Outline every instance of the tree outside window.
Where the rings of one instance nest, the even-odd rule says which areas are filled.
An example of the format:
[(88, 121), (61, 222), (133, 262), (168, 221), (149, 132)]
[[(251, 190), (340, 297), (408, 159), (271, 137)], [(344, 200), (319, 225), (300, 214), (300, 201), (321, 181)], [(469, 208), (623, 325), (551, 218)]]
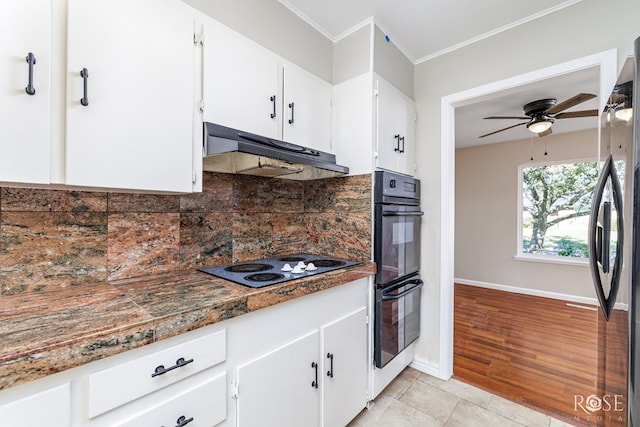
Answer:
[[(597, 162), (574, 162), (559, 164), (547, 164), (522, 168), (522, 213), (521, 253), (530, 254), (584, 258), (588, 258), (588, 246), (587, 241), (590, 207), (599, 173)], [(617, 161), (616, 165), (621, 181), (624, 175), (624, 161)]]

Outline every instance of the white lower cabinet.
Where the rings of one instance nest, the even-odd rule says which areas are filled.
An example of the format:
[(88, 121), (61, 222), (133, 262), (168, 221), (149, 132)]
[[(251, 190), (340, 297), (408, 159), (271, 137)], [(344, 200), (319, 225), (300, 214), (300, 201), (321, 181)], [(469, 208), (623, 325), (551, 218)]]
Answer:
[(239, 367), (237, 373), (238, 427), (262, 426), (318, 426), (335, 427), (344, 426), (364, 408), (367, 400), (367, 308), (363, 306), (355, 311), (338, 318)]
[(135, 399), (167, 386), (226, 360), (226, 331), (223, 330), (176, 345), (166, 349), (133, 359), (94, 373), (89, 376), (89, 417), (92, 418)]
[(66, 383), (53, 387), (5, 404), (0, 405), (0, 425), (4, 426), (21, 427), (48, 426), (46, 427), (66, 427), (71, 425), (71, 408), (70, 387), (70, 383)]
[(319, 426), (318, 393), (318, 377), (321, 373), (318, 363), (318, 331), (315, 330), (238, 368), (238, 426), (246, 427), (253, 426)]
[(119, 427), (162, 426), (171, 426), (208, 427), (216, 425), (226, 418), (226, 372), (218, 375), (179, 393), (175, 397), (159, 402), (145, 411), (115, 425)]
[(321, 330), (322, 346), (322, 356), (325, 366), (322, 372), (322, 425), (327, 427), (338, 426), (344, 426), (356, 416), (365, 406), (368, 399), (366, 394), (368, 366), (367, 353), (367, 307), (362, 307), (354, 312), (323, 326)]

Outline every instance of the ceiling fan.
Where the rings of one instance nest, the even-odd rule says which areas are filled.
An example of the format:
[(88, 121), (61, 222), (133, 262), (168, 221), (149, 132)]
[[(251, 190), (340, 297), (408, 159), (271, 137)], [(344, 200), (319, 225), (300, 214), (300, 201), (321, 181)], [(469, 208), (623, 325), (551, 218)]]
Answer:
[(541, 99), (525, 104), (523, 108), (525, 116), (493, 116), (483, 118), (485, 119), (498, 119), (527, 120), (527, 122), (523, 122), (492, 132), (479, 136), (480, 139), (500, 132), (520, 126), (526, 125), (527, 129), (539, 136), (545, 136), (552, 133), (551, 127), (556, 119), (561, 119), (587, 117), (597, 117), (599, 114), (597, 109), (568, 112), (563, 111), (587, 101), (597, 96), (596, 95), (584, 93), (580, 93), (558, 104), (557, 99), (553, 98)]

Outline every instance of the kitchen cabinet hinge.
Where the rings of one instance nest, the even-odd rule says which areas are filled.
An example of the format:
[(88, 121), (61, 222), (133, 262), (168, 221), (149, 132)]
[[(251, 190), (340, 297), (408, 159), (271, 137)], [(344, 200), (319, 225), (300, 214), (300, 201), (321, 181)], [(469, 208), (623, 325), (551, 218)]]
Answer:
[(192, 182), (194, 185), (197, 181), (197, 175), (195, 171), (193, 171), (192, 174)]
[(366, 322), (365, 322), (368, 326), (369, 322), (369, 316), (367, 315), (365, 319), (366, 319)]
[(202, 98), (199, 102), (199, 109), (200, 113), (203, 113), (204, 111), (204, 101)]
[(237, 381), (231, 381), (231, 398), (235, 400), (236, 399), (238, 398), (239, 388)]

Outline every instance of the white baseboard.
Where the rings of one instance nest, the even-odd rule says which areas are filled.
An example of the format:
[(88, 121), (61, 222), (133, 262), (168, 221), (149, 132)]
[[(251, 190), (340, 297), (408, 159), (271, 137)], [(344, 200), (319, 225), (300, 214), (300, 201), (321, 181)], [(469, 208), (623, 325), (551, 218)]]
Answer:
[(423, 359), (415, 357), (409, 366), (419, 371), (437, 378), (444, 380), (449, 380), (449, 375), (443, 375), (440, 371), (440, 367), (433, 362)]
[[(480, 287), (502, 291), (522, 294), (534, 296), (554, 299), (592, 306), (600, 306), (596, 298), (592, 298), (566, 294), (552, 292), (506, 285), (504, 285), (465, 279), (455, 278), (453, 282), (461, 284)], [(619, 302), (614, 305), (614, 309), (628, 311), (628, 304)]]

